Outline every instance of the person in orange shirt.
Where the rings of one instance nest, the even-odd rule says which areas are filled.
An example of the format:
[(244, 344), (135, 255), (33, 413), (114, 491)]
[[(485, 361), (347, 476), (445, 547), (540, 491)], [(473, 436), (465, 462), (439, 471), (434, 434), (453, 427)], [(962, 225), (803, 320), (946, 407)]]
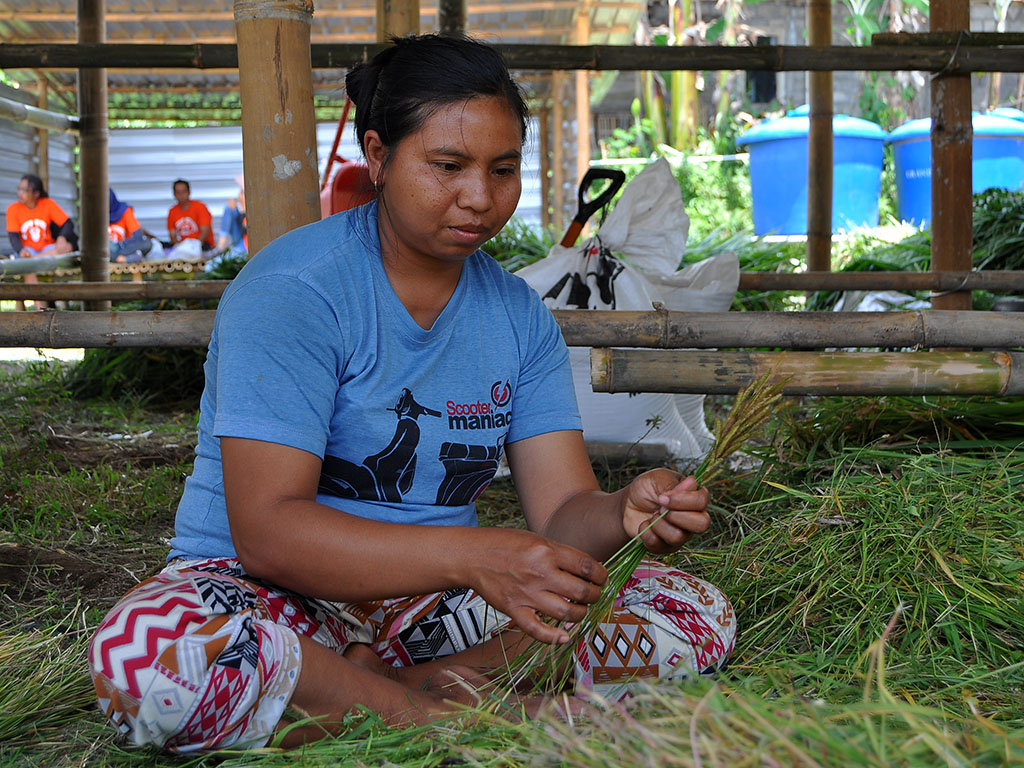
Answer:
[(152, 250), (153, 244), (140, 225), (131, 206), (118, 199), (113, 189), (109, 189), (109, 222), (108, 229), (110, 260), (117, 263), (136, 263)]
[(61, 207), (49, 197), (40, 178), (36, 175), (26, 174), (21, 179), (17, 189), (18, 200), (7, 208), (7, 230), (10, 242), (15, 253), (24, 258), (50, 252), (57, 254), (71, 253), (78, 245), (73, 222)]
[[(181, 178), (173, 182), (173, 193), (177, 203), (169, 209), (167, 225), (172, 247), (167, 256), (172, 256), (177, 252), (179, 256), (187, 254), (198, 256), (204, 251), (212, 250), (214, 246), (214, 237), (212, 229), (212, 217), (207, 207), (200, 201), (190, 199), (190, 184)], [(189, 252), (196, 246), (188, 240), (198, 240), (201, 249), (193, 254)]]
[[(73, 222), (61, 207), (48, 196), (40, 177), (27, 173), (21, 179), (17, 188), (17, 201), (8, 206), (6, 214), (8, 237), (14, 253), (23, 258), (27, 258), (45, 253), (62, 254), (73, 252), (78, 245)], [(23, 281), (29, 285), (38, 282), (36, 274), (26, 274)], [(37, 301), (35, 306), (41, 306)]]

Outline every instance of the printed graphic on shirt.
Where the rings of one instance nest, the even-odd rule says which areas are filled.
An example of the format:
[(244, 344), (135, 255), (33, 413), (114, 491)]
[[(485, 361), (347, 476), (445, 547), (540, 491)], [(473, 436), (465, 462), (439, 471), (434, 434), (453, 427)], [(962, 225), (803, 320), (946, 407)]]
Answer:
[(490, 401), (460, 402), (448, 400), (446, 404), (446, 414), (448, 418), (448, 429), (455, 430), (506, 429), (511, 423), (511, 411), (502, 412), (501, 409), (509, 405), (511, 398), (511, 387), (507, 380), (503, 382), (499, 380), (492, 384), (490, 392)]
[(183, 216), (176, 221), (174, 226), (177, 232), (182, 238), (186, 238), (190, 236), (198, 236), (200, 229), (197, 223), (190, 216)]
[(452, 442), (444, 442), (441, 447), (438, 457), (445, 469), (445, 476), (437, 492), (436, 505), (461, 506), (475, 501), (489, 484), (498, 467), (501, 454), (500, 445), (490, 446), (460, 444)]
[(386, 409), (394, 412), (398, 419), (394, 436), (388, 445), (382, 451), (368, 456), (359, 465), (338, 457), (325, 456), (318, 488), (319, 492), (344, 498), (356, 498), (364, 500), (400, 502), (405, 494), (411, 489), (415, 473), (417, 458), (416, 450), (420, 439), (420, 428), (417, 421), (420, 416), (442, 417), (441, 413), (419, 404), (409, 389), (404, 388), (394, 408)]
[(48, 239), (48, 223), (42, 219), (36, 218), (32, 218), (23, 222), (20, 229), (21, 236), (24, 243), (38, 243)]

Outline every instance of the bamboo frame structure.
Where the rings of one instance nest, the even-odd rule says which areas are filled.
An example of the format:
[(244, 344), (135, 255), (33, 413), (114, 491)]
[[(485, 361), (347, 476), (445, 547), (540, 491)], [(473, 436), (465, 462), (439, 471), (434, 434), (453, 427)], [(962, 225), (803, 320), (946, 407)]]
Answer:
[(0, 97), (0, 117), (14, 122), (22, 122), (33, 127), (65, 133), (73, 133), (79, 131), (79, 119), (74, 117), (28, 105), (5, 98)]
[[(80, 129), (79, 133), (80, 217), (81, 236), (80, 244), (83, 279), (90, 282), (107, 282), (109, 278), (109, 245), (108, 150), (109, 146), (107, 77), (105, 69), (93, 66), (80, 69), (78, 73)], [(80, 43), (103, 44), (105, 40), (105, 0), (78, 0), (78, 33)], [(98, 300), (87, 303), (87, 309), (109, 310), (110, 302)]]
[[(833, 272), (799, 273), (745, 272), (740, 274), (738, 290), (775, 291), (819, 291), (882, 290), (943, 292), (965, 290), (1024, 291), (1024, 271), (992, 271), (962, 272)], [(125, 283), (96, 284), (79, 282), (30, 284), (14, 283), (0, 283), (0, 299), (79, 300), (104, 298), (118, 300), (141, 298), (175, 298), (217, 298), (231, 281), (202, 280), (198, 281), (175, 280), (171, 281), (136, 283), (130, 290)], [(58, 256), (44, 256), (27, 259), (0, 260), (0, 277), (56, 271), (72, 268), (77, 264), (77, 253)], [(178, 270), (178, 262), (142, 262), (141, 266), (128, 264), (128, 270), (158, 265)], [(201, 269), (201, 265), (182, 262), (180, 268)], [(112, 264), (112, 272), (124, 267)]]
[[(818, 71), (885, 71), (898, 70), (963, 74), (974, 72), (1024, 72), (1024, 44), (1003, 45), (966, 38), (961, 43), (938, 45), (884, 45), (868, 47), (834, 46), (762, 46), (730, 48), (703, 46), (642, 47), (618, 45), (555, 45), (495, 44), (513, 70), (707, 70)], [(84, 44), (64, 43), (38, 44), (0, 43), (0, 68), (49, 69), (99, 67), (132, 71), (140, 68), (207, 69), (238, 69), (238, 50), (233, 43), (197, 43), (186, 45), (135, 43)], [(311, 64), (314, 69), (345, 69), (367, 60), (383, 48), (386, 44), (348, 43), (331, 44), (321, 43), (310, 46)]]
[(783, 395), (965, 395), (1024, 396), (1024, 352), (1014, 352), (817, 353), (813, 352), (728, 352), (595, 349), (591, 351), (592, 385), (595, 392), (647, 392), (733, 394), (770, 371), (787, 381), (782, 390)]
[[(1024, 341), (1024, 313), (1005, 312), (929, 311), (860, 313), (766, 312), (657, 312), (554, 310), (554, 315), (569, 346), (649, 348), (653, 349), (763, 347), (792, 349), (881, 347), (885, 348), (972, 347), (1014, 348)], [(0, 345), (48, 348), (118, 346), (207, 346), (213, 325), (214, 310), (101, 312), (47, 311), (5, 314), (5, 322), (0, 323)], [(108, 289), (138, 290), (144, 285), (152, 285), (144, 291), (146, 298), (161, 298), (159, 284), (111, 284)], [(192, 298), (205, 298), (199, 288)]]
[[(807, 168), (807, 234), (806, 261), (808, 270), (826, 272), (831, 269), (833, 186), (833, 72), (808, 72), (809, 90), (808, 163)], [(831, 0), (809, 0), (807, 9), (808, 29), (808, 43), (812, 46), (824, 46), (832, 43), (832, 23)]]

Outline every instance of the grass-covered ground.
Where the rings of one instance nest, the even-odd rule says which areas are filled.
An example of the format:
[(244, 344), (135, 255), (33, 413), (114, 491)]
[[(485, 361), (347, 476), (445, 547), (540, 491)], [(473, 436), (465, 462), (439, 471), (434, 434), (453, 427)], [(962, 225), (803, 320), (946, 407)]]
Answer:
[[(714, 529), (676, 558), (678, 563), (722, 587), (733, 599), (741, 628), (733, 664), (718, 680), (652, 687), (626, 708), (605, 708), (584, 720), (511, 723), (483, 713), (412, 731), (392, 731), (363, 716), (353, 716), (350, 734), (297, 752), (176, 759), (122, 745), (106, 727), (95, 706), (83, 659), (89, 632), (123, 591), (161, 565), (184, 477), (189, 473), (196, 417), (194, 400), (155, 409), (130, 398), (72, 399), (61, 364), (8, 364), (0, 377), (0, 765), (114, 766), (238, 765), (255, 766), (373, 765), (774, 766), (1024, 765), (1024, 402), (849, 398), (792, 403), (772, 420), (745, 466), (714, 486)], [(515, 523), (517, 501), (509, 483), (498, 481), (480, 503), (484, 523)], [(609, 486), (619, 484), (639, 467), (597, 467)], [(729, 407), (725, 398), (709, 404), (709, 410)]]

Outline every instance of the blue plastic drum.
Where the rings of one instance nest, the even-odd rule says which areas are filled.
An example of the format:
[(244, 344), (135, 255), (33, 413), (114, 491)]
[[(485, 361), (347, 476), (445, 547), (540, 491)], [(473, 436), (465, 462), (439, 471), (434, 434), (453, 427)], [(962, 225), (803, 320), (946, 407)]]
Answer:
[[(972, 191), (976, 193), (993, 187), (1017, 190), (1024, 188), (1024, 121), (996, 115), (975, 113), (972, 120), (974, 138), (972, 142)], [(930, 140), (931, 118), (909, 121), (891, 133), (896, 182), (898, 214), (901, 220), (927, 226), (931, 215), (931, 144)]]
[[(787, 113), (785, 117), (760, 123), (747, 131), (736, 141), (739, 146), (746, 146), (749, 152), (755, 234), (803, 235), (807, 230), (807, 180), (809, 123), (808, 108), (804, 106)], [(881, 175), (886, 132), (875, 123), (846, 115), (833, 115), (833, 209), (832, 228), (834, 232), (878, 224)]]

